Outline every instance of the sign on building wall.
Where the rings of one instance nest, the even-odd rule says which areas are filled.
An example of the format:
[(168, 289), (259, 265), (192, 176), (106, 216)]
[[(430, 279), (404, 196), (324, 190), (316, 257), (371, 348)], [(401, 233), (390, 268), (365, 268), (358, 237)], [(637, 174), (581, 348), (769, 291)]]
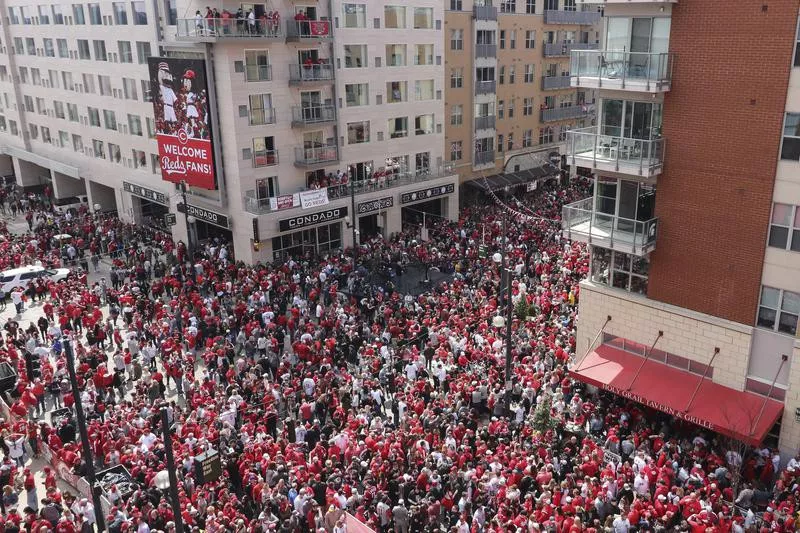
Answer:
[(347, 207), (342, 207), (309, 214), (302, 214), (291, 218), (279, 220), (279, 227), (280, 231), (290, 231), (306, 227), (335, 221), (346, 217), (348, 213)]
[(433, 187), (412, 192), (403, 193), (400, 198), (400, 203), (404, 204), (421, 200), (427, 200), (431, 199), (454, 192), (455, 188), (454, 184), (445, 184), (447, 185)]
[(302, 208), (306, 209), (324, 206), (329, 203), (327, 189), (323, 188), (314, 190), (300, 192), (299, 195)]
[(391, 208), (394, 204), (394, 199), (390, 195), (389, 197), (385, 197), (360, 203), (357, 206), (357, 213), (361, 215), (372, 212)]
[(208, 91), (204, 60), (150, 57), (148, 61), (161, 173), (164, 180), (177, 183), (184, 181), (191, 186), (212, 190), (217, 189), (214, 167), (212, 134), (209, 114)]

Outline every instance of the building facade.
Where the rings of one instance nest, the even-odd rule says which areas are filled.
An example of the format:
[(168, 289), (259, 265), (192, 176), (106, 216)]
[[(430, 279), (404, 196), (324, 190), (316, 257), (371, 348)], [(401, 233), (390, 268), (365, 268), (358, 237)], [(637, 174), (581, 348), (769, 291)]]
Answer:
[(458, 169), (462, 181), (542, 165), (542, 158), (529, 156), (543, 152), (545, 156), (563, 146), (567, 130), (591, 126), (594, 115), (594, 91), (570, 86), (570, 50), (598, 48), (600, 13), (597, 6), (584, 7), (573, 0), (505, 0), (500, 2), (460, 0), (447, 0), (445, 17), (446, 77), (446, 140), (449, 159)]
[[(675, 2), (605, 0), (601, 50), (571, 52), (571, 86), (597, 90), (597, 126), (569, 132), (566, 150), (569, 164), (591, 170), (595, 180), (594, 197), (563, 208), (562, 235), (591, 245), (591, 276), (582, 284), (576, 362), (573, 373), (577, 378), (751, 444), (766, 441), (794, 455), (800, 443), (800, 365), (792, 359), (800, 354), (797, 332), (800, 312), (800, 231), (793, 241), (800, 199), (799, 151), (794, 143), (800, 109), (796, 47), (798, 1), (790, 0), (768, 4), (745, 2), (737, 12), (715, 10), (709, 3), (690, 0)], [(640, 383), (649, 370), (676, 378), (671, 399), (658, 398), (658, 385)], [(762, 55), (748, 44), (747, 34), (758, 34), (771, 52), (766, 69)], [(677, 383), (691, 384), (684, 395)]]
[[(160, 106), (173, 107), (161, 94), (151, 69), (152, 57), (189, 61), (205, 74), (206, 87), (198, 88), (195, 73), (183, 68), (168, 75), (174, 91), (192, 93), (203, 116), (193, 122), (207, 122), (213, 153), (213, 186), (188, 186), (189, 227), (196, 242), (219, 236), (231, 241), (237, 258), (250, 262), (343, 248), (376, 234), (390, 235), (429, 216), (457, 217), (458, 204), (457, 178), (444, 156), (443, 8), (431, 0), (388, 7), (375, 1), (353, 2), (204, 3), (161, 0), (154, 2), (6, 4), (0, 82), (3, 91), (0, 130), (0, 171), (27, 187), (51, 185), (56, 198), (86, 194), (93, 209), (118, 212), (125, 220), (158, 224), (166, 213), (184, 212), (180, 185), (163, 180), (159, 148), (164, 110), (156, 121), (150, 94), (156, 94)], [(177, 240), (187, 238), (182, 214), (170, 229)]]

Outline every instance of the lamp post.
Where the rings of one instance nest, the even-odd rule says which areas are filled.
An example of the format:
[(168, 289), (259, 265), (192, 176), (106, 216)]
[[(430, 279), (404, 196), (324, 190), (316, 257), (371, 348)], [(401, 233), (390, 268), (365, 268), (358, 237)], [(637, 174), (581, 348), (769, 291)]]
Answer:
[(94, 465), (94, 461), (88, 437), (84, 412), (82, 406), (81, 393), (79, 389), (75, 369), (75, 365), (74, 354), (70, 338), (64, 338), (63, 346), (67, 361), (67, 367), (72, 390), (82, 448), (82, 452), (87, 471), (86, 476), (89, 482), (95, 514), (97, 529), (101, 532), (105, 530), (104, 515), (101, 503), (99, 491), (100, 488), (96, 481)]
[(163, 476), (164, 471), (159, 472), (156, 476), (156, 486), (162, 490), (169, 490), (170, 496), (170, 501), (174, 517), (175, 527), (176, 533), (183, 533), (183, 527), (178, 488), (178, 483), (172, 445), (171, 434), (169, 427), (168, 413), (166, 407), (162, 407), (160, 411), (162, 430), (162, 434), (164, 445), (167, 465), (166, 476)]
[[(504, 301), (506, 314), (505, 318), (499, 313), (493, 318), (492, 325), (498, 328), (505, 328), (505, 337), (506, 341), (505, 352), (505, 370), (504, 374), (505, 380), (504, 408), (507, 416), (510, 416), (511, 407), (512, 379), (512, 351), (511, 347), (512, 339), (512, 324), (513, 304), (511, 294), (511, 283), (512, 279), (510, 265), (505, 264), (508, 262), (507, 253), (508, 240), (507, 215), (503, 218), (503, 248), (501, 253), (495, 253), (492, 258), (499, 268), (501, 277), (500, 293), (505, 292), (505, 300), (500, 299), (499, 304)], [(498, 311), (502, 310), (502, 305), (498, 305)], [(505, 273), (505, 283), (502, 281)]]
[(358, 238), (359, 232), (356, 227), (357, 216), (355, 206), (355, 184), (352, 176), (348, 181), (350, 191), (351, 203), (351, 212), (352, 220), (350, 216), (348, 216), (345, 221), (348, 228), (352, 230), (353, 248), (353, 270), (355, 273), (357, 266), (359, 244), (358, 243)]
[(194, 260), (192, 241), (191, 225), (197, 220), (192, 216), (189, 213), (186, 193), (188, 188), (185, 180), (180, 182), (180, 187), (184, 209), (184, 216), (186, 225), (187, 237), (187, 242), (186, 244), (188, 261), (191, 263), (192, 273), (194, 268), (193, 266)]

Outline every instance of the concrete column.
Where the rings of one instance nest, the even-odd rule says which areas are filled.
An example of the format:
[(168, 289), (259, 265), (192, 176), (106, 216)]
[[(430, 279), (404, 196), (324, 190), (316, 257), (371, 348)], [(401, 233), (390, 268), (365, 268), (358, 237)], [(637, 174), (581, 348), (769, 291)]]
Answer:
[[(792, 457), (800, 450), (800, 422), (797, 421), (795, 412), (800, 406), (800, 364), (792, 364), (790, 369), (789, 380), (789, 387), (786, 393), (784, 404), (784, 411), (781, 423), (781, 432), (779, 440), (779, 445), (782, 455), (787, 458)], [(796, 339), (793, 346), (792, 361), (800, 361), (800, 340)]]

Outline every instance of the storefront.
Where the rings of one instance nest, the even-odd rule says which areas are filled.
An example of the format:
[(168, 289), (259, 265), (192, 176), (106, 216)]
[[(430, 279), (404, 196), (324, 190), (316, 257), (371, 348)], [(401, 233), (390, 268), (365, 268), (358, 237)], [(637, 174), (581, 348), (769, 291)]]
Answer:
[(138, 224), (163, 231), (171, 232), (171, 227), (166, 224), (165, 217), (169, 212), (169, 200), (168, 196), (160, 192), (141, 186), (123, 181), (123, 190), (131, 195), (131, 201), (133, 212), (134, 221)]
[(274, 237), (272, 241), (273, 259), (277, 261), (285, 261), (290, 257), (299, 258), (323, 254), (332, 250), (338, 250), (343, 248), (343, 234), (342, 221), (348, 214), (348, 207), (339, 207), (308, 214), (301, 214), (288, 218), (279, 220), (279, 228), (281, 235)]
[[(195, 244), (204, 244), (212, 241), (216, 239), (218, 242), (228, 244), (229, 248), (233, 248), (233, 239), (229, 216), (212, 211), (208, 209), (188, 204), (188, 215), (194, 218), (194, 222), (191, 226), (193, 231), (192, 240)], [(177, 208), (179, 213), (184, 213), (183, 203), (179, 203)]]
[(394, 196), (388, 196), (356, 204), (356, 208), (358, 219), (359, 238), (362, 243), (371, 238), (378, 235), (385, 236), (385, 229), (387, 226), (387, 210), (394, 206)]
[(404, 229), (408, 225), (421, 226), (428, 215), (435, 218), (448, 217), (449, 209), (458, 209), (457, 205), (449, 206), (449, 195), (455, 191), (455, 184), (450, 183), (443, 185), (404, 193), (400, 195), (400, 203), (402, 207), (402, 225)]

